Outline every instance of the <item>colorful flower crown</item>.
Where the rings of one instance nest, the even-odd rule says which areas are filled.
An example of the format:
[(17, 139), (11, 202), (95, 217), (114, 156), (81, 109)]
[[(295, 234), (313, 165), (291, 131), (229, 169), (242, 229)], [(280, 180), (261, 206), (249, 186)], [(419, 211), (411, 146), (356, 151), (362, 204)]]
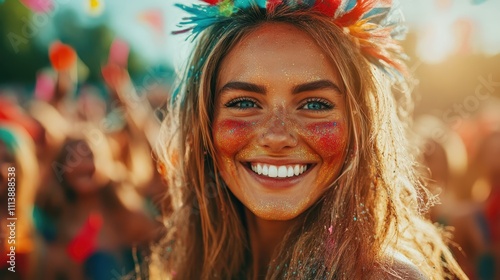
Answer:
[(366, 58), (373, 64), (377, 66), (390, 76), (394, 80), (399, 80), (408, 74), (404, 61), (406, 57), (398, 41), (404, 38), (407, 29), (402, 26), (402, 15), (393, 9), (392, 0), (201, 0), (207, 4), (194, 4), (190, 6), (179, 4), (174, 4), (192, 15), (184, 19), (178, 26), (185, 29), (172, 32), (176, 34), (189, 32), (196, 37), (202, 31), (216, 23), (225, 21), (255, 5), (270, 12), (280, 5), (284, 5), (294, 9), (310, 9), (332, 18), (334, 23), (341, 28), (353, 38)]

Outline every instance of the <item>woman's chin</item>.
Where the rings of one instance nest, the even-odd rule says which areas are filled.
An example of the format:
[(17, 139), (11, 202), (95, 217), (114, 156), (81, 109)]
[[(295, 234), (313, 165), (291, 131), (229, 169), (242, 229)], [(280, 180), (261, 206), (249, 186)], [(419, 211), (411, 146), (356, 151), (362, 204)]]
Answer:
[(297, 203), (281, 201), (276, 202), (274, 201), (265, 202), (260, 200), (259, 202), (251, 205), (246, 206), (249, 211), (254, 215), (259, 218), (264, 220), (273, 221), (287, 221), (292, 220), (304, 212), (308, 208), (305, 206), (298, 206), (301, 204), (297, 202)]

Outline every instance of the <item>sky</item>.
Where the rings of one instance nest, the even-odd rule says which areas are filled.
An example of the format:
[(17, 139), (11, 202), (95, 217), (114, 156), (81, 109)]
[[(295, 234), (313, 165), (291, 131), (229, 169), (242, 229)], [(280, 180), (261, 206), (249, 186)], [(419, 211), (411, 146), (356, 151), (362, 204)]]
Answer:
[[(449, 55), (458, 51), (477, 52), (483, 52), (489, 55), (500, 53), (500, 32), (497, 28), (500, 24), (500, 0), (400, 0), (400, 4), (410, 29), (416, 31), (419, 39), (417, 49), (419, 58), (425, 62), (437, 63), (443, 60)], [(105, 19), (118, 36), (126, 41), (141, 54), (144, 59), (152, 63), (159, 62), (166, 62), (174, 66), (181, 67), (185, 60), (193, 44), (188, 40), (186, 35), (172, 35), (171, 32), (177, 29), (176, 25), (186, 14), (178, 8), (174, 7), (174, 3), (181, 3), (186, 4), (200, 2), (195, 0), (52, 0), (56, 5), (74, 10), (79, 14), (78, 19), (82, 24), (91, 25), (101, 22)], [(91, 2), (99, 2), (102, 6), (102, 13), (91, 15), (88, 8)], [(154, 28), (142, 18), (147, 18), (153, 22), (155, 16), (159, 16), (163, 24)]]
[(417, 0), (406, 0), (401, 2), (402, 9), (411, 28), (417, 31), (419, 38), (419, 42), (417, 48), (419, 56), (423, 61), (430, 62), (439, 62), (454, 51), (456, 47), (461, 45), (461, 41), (465, 39), (470, 39), (470, 47), (472, 52), (483, 52), (488, 55), (492, 55), (500, 53), (500, 32), (498, 28), (500, 25), (500, 0)]

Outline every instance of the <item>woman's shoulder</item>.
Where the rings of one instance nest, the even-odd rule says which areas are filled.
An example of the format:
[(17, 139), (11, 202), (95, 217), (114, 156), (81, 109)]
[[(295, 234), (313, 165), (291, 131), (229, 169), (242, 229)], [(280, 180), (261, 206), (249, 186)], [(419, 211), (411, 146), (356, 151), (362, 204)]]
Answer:
[(374, 273), (373, 279), (398, 279), (421, 280), (425, 280), (430, 279), (424, 275), (420, 269), (406, 257), (400, 253), (396, 252), (387, 257), (382, 263), (382, 267)]

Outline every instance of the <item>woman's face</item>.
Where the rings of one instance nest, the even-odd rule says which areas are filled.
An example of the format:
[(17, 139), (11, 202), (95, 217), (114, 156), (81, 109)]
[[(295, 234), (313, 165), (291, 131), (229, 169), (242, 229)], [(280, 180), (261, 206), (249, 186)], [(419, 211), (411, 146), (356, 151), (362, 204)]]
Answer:
[(212, 130), (217, 159), (222, 177), (233, 194), (253, 213), (260, 218), (270, 220), (289, 220), (295, 218), (315, 203), (338, 176), (345, 159), (348, 135), (344, 89), (337, 69), (310, 36), (292, 25), (281, 23), (270, 23), (261, 26), (246, 37), (231, 50), (221, 63), (216, 86), (216, 106)]
[(73, 143), (66, 147), (68, 154), (66, 158), (65, 166), (66, 168), (64, 176), (68, 183), (73, 189), (73, 190), (79, 194), (87, 194), (92, 193), (99, 189), (100, 187), (95, 178), (95, 169), (94, 156), (87, 143), (81, 141)]

